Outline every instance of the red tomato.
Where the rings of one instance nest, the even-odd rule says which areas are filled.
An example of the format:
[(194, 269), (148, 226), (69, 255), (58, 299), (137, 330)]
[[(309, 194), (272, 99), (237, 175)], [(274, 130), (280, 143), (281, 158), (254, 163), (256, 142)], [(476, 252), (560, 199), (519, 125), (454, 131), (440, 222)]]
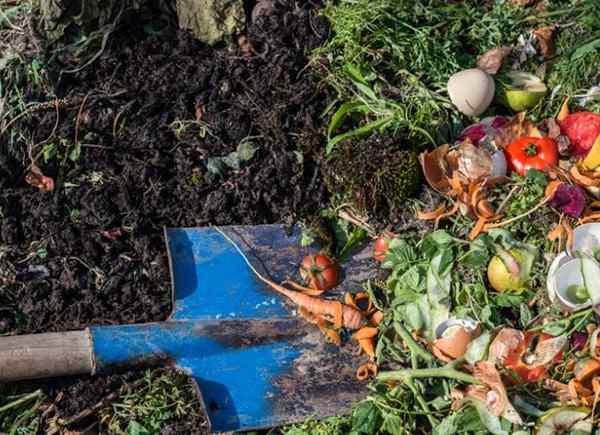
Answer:
[(317, 254), (315, 255), (309, 255), (305, 256), (300, 266), (300, 273), (307, 286), (319, 290), (327, 290), (336, 286), (339, 279), (339, 267), (337, 263), (326, 255)]
[(588, 154), (596, 139), (600, 134), (600, 114), (589, 112), (578, 112), (569, 115), (559, 123), (561, 129), (561, 133), (567, 136), (571, 142), (573, 154), (577, 157), (583, 158)]
[(383, 262), (388, 251), (389, 247), (389, 243), (391, 238), (395, 237), (395, 233), (387, 232), (377, 238), (375, 242), (374, 247), (373, 258), (379, 262)]
[[(533, 340), (537, 341), (537, 345), (543, 341), (554, 338), (554, 337), (546, 333), (526, 331), (524, 333), (524, 339), (522, 343), (510, 353), (509, 353), (504, 361), (504, 366), (509, 369), (513, 370), (523, 382), (528, 383), (535, 382), (544, 377), (548, 370), (548, 365), (534, 366), (527, 364), (526, 360), (526, 356), (536, 344)], [(562, 360), (562, 351), (554, 359), (551, 363), (556, 364)]]
[(544, 171), (550, 167), (555, 166), (558, 162), (558, 150), (556, 142), (549, 138), (523, 137), (505, 147), (505, 152), (510, 170), (516, 172), (520, 175), (525, 175), (529, 169), (534, 169)]

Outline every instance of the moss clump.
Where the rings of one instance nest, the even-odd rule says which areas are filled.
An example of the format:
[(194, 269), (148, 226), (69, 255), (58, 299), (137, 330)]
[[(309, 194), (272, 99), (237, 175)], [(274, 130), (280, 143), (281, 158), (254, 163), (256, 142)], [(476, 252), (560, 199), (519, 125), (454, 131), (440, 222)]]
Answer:
[(357, 208), (362, 211), (378, 213), (397, 209), (403, 206), (404, 202), (415, 195), (422, 184), (422, 175), (416, 152), (402, 149), (397, 145), (397, 141), (393, 138), (375, 135), (363, 140), (348, 141), (338, 146), (324, 165), (324, 176), (329, 192), (333, 195), (341, 195), (345, 201), (349, 201)]

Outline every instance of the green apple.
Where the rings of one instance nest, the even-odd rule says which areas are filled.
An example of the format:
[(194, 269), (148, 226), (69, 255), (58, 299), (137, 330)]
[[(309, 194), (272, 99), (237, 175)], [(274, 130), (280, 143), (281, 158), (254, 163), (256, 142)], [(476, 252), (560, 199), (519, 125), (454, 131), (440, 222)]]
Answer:
[[(527, 283), (523, 273), (521, 273), (522, 265), (525, 258), (525, 253), (517, 249), (514, 249), (509, 252), (503, 251), (498, 255), (494, 256), (488, 264), (487, 274), (490, 285), (498, 292), (506, 292), (510, 291), (517, 292), (521, 292), (527, 288)], [(507, 262), (513, 262), (519, 270), (519, 272), (511, 272), (507, 266)]]
[(524, 72), (516, 71), (505, 74), (507, 81), (502, 83), (502, 87), (504, 94), (503, 99), (508, 106), (513, 110), (517, 112), (530, 109), (536, 106), (541, 99), (547, 94), (548, 90), (546, 86), (536, 75)]
[(536, 435), (557, 435), (567, 433), (588, 434), (592, 434), (592, 425), (591, 420), (587, 418), (591, 412), (590, 408), (580, 407), (560, 407), (551, 409), (540, 417), (539, 424), (536, 431)]

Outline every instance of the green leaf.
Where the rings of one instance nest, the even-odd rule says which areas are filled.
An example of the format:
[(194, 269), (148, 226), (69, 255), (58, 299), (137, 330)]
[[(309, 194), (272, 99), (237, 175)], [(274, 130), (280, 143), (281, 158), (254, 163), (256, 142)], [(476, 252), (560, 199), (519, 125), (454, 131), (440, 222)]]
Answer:
[(74, 143), (68, 147), (68, 157), (71, 161), (75, 162), (76, 161), (80, 158), (81, 150), (81, 145), (78, 143)]
[(251, 160), (255, 154), (257, 149), (254, 145), (250, 140), (244, 140), (238, 145), (237, 150), (237, 157), (240, 162), (245, 162)]
[(523, 295), (504, 293), (500, 293), (495, 296), (494, 300), (494, 304), (500, 307), (509, 308), (518, 308), (523, 301)]
[(405, 435), (405, 431), (403, 430), (403, 426), (402, 421), (400, 417), (394, 414), (386, 413), (383, 417), (383, 423), (381, 427), (382, 431), (386, 431), (383, 433), (388, 433), (394, 435)]
[(490, 345), (492, 337), (489, 331), (485, 331), (478, 337), (470, 343), (465, 354), (465, 359), (468, 363), (473, 364), (479, 361), (484, 360), (487, 354), (489, 345)]
[(151, 433), (143, 426), (139, 423), (135, 421), (131, 420), (127, 428), (127, 434), (130, 435), (146, 435)]
[(584, 57), (589, 54), (600, 48), (600, 38), (599, 38), (581, 46), (574, 51), (571, 56), (571, 60), (574, 61)]
[(558, 321), (549, 323), (544, 326), (543, 331), (549, 334), (554, 336), (558, 336), (563, 334), (569, 329), (570, 323), (567, 319), (562, 321)]
[(223, 175), (225, 170), (225, 165), (220, 157), (209, 157), (206, 162), (206, 166), (209, 173), (211, 173), (215, 175)]
[(409, 329), (418, 331), (423, 329), (426, 325), (426, 321), (421, 310), (417, 304), (413, 303), (408, 304), (400, 308), (404, 308), (402, 315), (403, 321), (404, 319), (409, 327)]
[(548, 183), (548, 178), (544, 172), (534, 169), (529, 169), (526, 175), (526, 179), (527, 181), (540, 186), (545, 187)]
[(372, 401), (362, 401), (354, 410), (352, 416), (352, 428), (359, 433), (371, 434), (375, 433), (380, 423), (380, 415), (379, 411)]
[(459, 421), (461, 417), (461, 413), (457, 412), (453, 412), (445, 417), (440, 423), (437, 427), (433, 428), (432, 435), (453, 435), (457, 433), (459, 428)]
[(225, 156), (221, 158), (221, 161), (227, 166), (232, 169), (236, 171), (240, 169), (241, 161), (241, 160), (237, 151), (234, 151)]
[(374, 90), (370, 87), (361, 83), (355, 83), (355, 85), (360, 91), (361, 92), (370, 99), (374, 101), (376, 101), (378, 98)]
[(489, 431), (490, 432), (495, 435), (509, 435), (509, 433), (503, 429), (500, 421), (499, 417), (496, 416), (490, 413), (485, 404), (477, 400), (473, 400), (472, 402), (476, 409), (482, 422)]
[(316, 236), (314, 232), (311, 228), (306, 228), (302, 230), (302, 231), (300, 239), (300, 246), (305, 247), (312, 245), (316, 240)]
[(367, 237), (366, 231), (362, 228), (354, 227), (341, 250), (338, 255), (339, 261), (344, 261), (351, 251), (360, 246)]
[(470, 245), (469, 251), (460, 259), (461, 263), (475, 267), (480, 267), (485, 265), (489, 262), (490, 256), (490, 252), (485, 238), (480, 237), (473, 241)]
[(367, 85), (367, 81), (358, 67), (354, 65), (350, 64), (346, 64), (344, 67), (345, 72), (348, 74), (353, 81), (366, 85)]
[(361, 137), (369, 134), (378, 129), (382, 130), (390, 124), (393, 118), (392, 116), (387, 116), (375, 120), (355, 129), (345, 133), (336, 136), (330, 139), (327, 144), (326, 149), (326, 154), (329, 155), (333, 150), (338, 143), (347, 139)]
[(349, 113), (358, 112), (360, 111), (363, 112), (367, 106), (363, 102), (359, 101), (352, 101), (343, 103), (333, 115), (330, 122), (327, 133), (327, 137), (331, 138), (332, 134), (338, 129), (346, 118)]
[(527, 304), (521, 302), (520, 307), (520, 323), (523, 328), (526, 328), (532, 318), (532, 315), (530, 310)]

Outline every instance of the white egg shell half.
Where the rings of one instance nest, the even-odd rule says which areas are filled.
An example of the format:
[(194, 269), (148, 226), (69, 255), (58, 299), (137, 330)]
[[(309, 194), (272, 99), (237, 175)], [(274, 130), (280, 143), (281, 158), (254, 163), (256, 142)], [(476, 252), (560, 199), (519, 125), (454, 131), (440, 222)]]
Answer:
[(450, 77), (447, 86), (448, 93), (452, 102), (463, 113), (468, 116), (479, 116), (488, 108), (494, 98), (495, 90), (495, 84), (493, 79), (489, 74), (479, 69), (475, 68), (461, 71)]

